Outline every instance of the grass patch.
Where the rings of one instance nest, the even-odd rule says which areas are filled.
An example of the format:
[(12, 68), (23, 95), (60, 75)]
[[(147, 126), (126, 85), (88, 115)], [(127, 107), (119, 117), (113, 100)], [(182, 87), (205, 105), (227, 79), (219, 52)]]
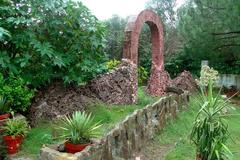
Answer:
[[(178, 118), (175, 120), (170, 120), (169, 122), (164, 129), (155, 136), (155, 142), (157, 142), (160, 146), (163, 145), (168, 145), (172, 146), (164, 158), (166, 159), (164, 160), (191, 160), (195, 159), (195, 147), (192, 143), (191, 145), (189, 138), (190, 134), (193, 124), (195, 118), (198, 111), (198, 109), (196, 108), (191, 107), (186, 111), (184, 111), (178, 114)], [(228, 140), (228, 145), (233, 154), (233, 160), (238, 160), (240, 156), (240, 126), (239, 124), (240, 116), (234, 116), (226, 118), (226, 120), (229, 125), (229, 131), (231, 135), (231, 139)], [(240, 114), (240, 108), (235, 106), (235, 110), (231, 110), (232, 115), (233, 114)]]
[[(143, 88), (139, 88), (138, 93), (138, 102), (137, 104), (127, 105), (115, 105), (99, 104), (95, 104), (89, 107), (87, 111), (87, 112), (91, 112), (94, 117), (95, 121), (100, 121), (104, 124), (101, 131), (102, 135), (106, 134), (109, 130), (113, 128), (115, 124), (119, 122), (137, 109), (143, 108), (145, 105), (150, 104), (155, 102), (158, 98), (154, 97), (150, 97), (152, 96), (146, 94)], [(31, 129), (27, 136), (25, 138), (23, 143), (21, 147), (21, 151), (17, 154), (17, 157), (28, 157), (34, 159), (38, 159), (37, 157), (39, 153), (41, 147), (45, 144), (50, 144), (59, 143), (59, 140), (57, 140), (53, 138), (55, 134), (54, 132), (55, 128), (55, 123), (47, 121), (41, 123), (36, 127)]]
[(143, 108), (144, 107), (148, 104), (151, 104), (155, 102), (158, 98), (155, 97), (155, 98), (148, 95), (147, 95), (143, 89), (144, 88), (139, 88), (138, 93), (138, 100), (137, 104), (125, 105), (112, 105), (100, 104), (96, 104), (90, 107), (89, 106), (88, 112), (91, 112), (94, 117), (95, 121), (100, 121), (103, 123), (102, 132), (103, 135), (113, 128), (117, 122), (119, 122), (125, 118), (128, 115), (132, 113), (137, 109)]

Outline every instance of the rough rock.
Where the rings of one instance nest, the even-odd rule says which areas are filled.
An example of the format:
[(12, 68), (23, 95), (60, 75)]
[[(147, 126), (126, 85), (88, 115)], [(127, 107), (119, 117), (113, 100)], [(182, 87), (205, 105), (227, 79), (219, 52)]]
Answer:
[(32, 104), (30, 108), (29, 118), (31, 123), (31, 125), (35, 125), (40, 119), (52, 120), (66, 114), (70, 114), (75, 111), (83, 110), (87, 107), (86, 106), (93, 102), (97, 98), (85, 96), (86, 92), (87, 92), (85, 88), (83, 87), (78, 88), (73, 86), (68, 87), (64, 87), (64, 86), (61, 82), (57, 82), (45, 88), (44, 88), (40, 91), (39, 91)]
[(97, 101), (101, 101), (106, 103), (117, 104), (130, 104), (136, 102), (137, 96), (136, 98), (137, 89), (135, 85), (133, 85), (135, 81), (137, 81), (136, 65), (134, 65), (131, 61), (123, 60), (121, 64), (115, 69), (107, 73), (101, 75), (97, 77), (91, 81), (87, 85), (79, 87), (80, 86), (70, 86), (66, 87), (60, 82), (56, 82), (51, 85), (46, 87), (39, 91), (34, 99), (32, 104), (30, 108), (30, 112), (29, 117), (30, 121), (33, 126), (41, 119), (50, 120), (60, 117), (64, 115), (73, 113), (74, 111), (85, 110), (88, 105)]
[(191, 91), (189, 92), (193, 91), (196, 91), (198, 87), (198, 86), (195, 80), (192, 76), (190, 72), (188, 71), (183, 71), (179, 76), (174, 79), (173, 79), (169, 85), (171, 88), (171, 86), (176, 87), (182, 90)]
[(167, 71), (161, 70), (156, 67), (153, 67), (151, 71), (152, 73), (149, 81), (147, 90), (151, 95), (156, 96), (160, 96), (165, 95), (166, 91), (166, 87), (168, 86), (170, 81), (170, 77)]
[(136, 96), (137, 89), (135, 85), (134, 85), (137, 80), (136, 66), (132, 61), (123, 59), (121, 64), (115, 69), (105, 74), (101, 75), (92, 81), (91, 82), (89, 86), (92, 93), (94, 93), (97, 98), (104, 102), (114, 104), (130, 104), (136, 102), (137, 97)]

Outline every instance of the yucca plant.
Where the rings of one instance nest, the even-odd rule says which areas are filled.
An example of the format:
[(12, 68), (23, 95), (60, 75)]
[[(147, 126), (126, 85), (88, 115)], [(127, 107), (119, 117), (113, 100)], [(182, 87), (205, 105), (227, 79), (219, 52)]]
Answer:
[[(201, 92), (199, 97), (195, 99), (194, 104), (200, 109), (196, 117), (192, 131), (190, 137), (192, 142), (196, 145), (197, 153), (197, 158), (200, 160), (219, 160), (228, 159), (231, 153), (227, 146), (225, 145), (227, 140), (229, 137), (228, 126), (224, 118), (224, 117), (228, 116), (223, 112), (228, 106), (228, 100), (223, 100), (220, 95), (221, 89), (217, 95), (213, 95), (214, 76), (207, 79), (207, 81), (205, 76), (204, 82), (205, 86), (200, 84)], [(206, 69), (211, 72), (210, 68)]]
[(60, 137), (64, 138), (73, 144), (83, 144), (90, 143), (92, 137), (93, 138), (97, 138), (100, 134), (100, 133), (98, 130), (100, 126), (101, 127), (100, 121), (96, 123), (91, 115), (84, 112), (76, 111), (70, 116), (64, 116), (61, 121), (62, 122), (60, 127), (58, 127), (62, 132)]

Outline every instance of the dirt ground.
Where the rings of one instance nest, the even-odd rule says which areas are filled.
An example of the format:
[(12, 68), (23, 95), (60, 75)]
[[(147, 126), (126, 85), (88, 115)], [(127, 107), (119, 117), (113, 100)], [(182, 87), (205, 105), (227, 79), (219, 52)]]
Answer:
[(160, 145), (156, 142), (153, 140), (149, 141), (146, 145), (147, 146), (143, 148), (141, 152), (134, 154), (134, 159), (132, 160), (157, 160), (164, 159), (165, 155), (166, 156), (173, 146), (167, 145)]

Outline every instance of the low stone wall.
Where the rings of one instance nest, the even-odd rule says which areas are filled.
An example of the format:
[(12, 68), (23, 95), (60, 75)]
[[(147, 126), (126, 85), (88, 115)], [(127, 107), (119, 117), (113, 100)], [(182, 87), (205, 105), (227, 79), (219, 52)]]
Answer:
[(162, 98), (152, 105), (147, 105), (145, 108), (137, 110), (132, 114), (128, 116), (121, 122), (110, 132), (103, 138), (97, 142), (92, 145), (87, 147), (84, 151), (74, 154), (61, 153), (49, 147), (43, 147), (40, 152), (40, 160), (58, 160), (62, 159), (67, 160), (102, 160), (125, 159), (130, 159), (133, 153), (140, 151), (141, 147), (144, 146), (145, 142), (150, 139), (154, 136), (155, 132), (161, 130), (165, 125), (168, 118), (175, 118), (179, 110), (186, 106), (189, 101), (189, 95), (187, 91), (181, 95), (172, 95)]

